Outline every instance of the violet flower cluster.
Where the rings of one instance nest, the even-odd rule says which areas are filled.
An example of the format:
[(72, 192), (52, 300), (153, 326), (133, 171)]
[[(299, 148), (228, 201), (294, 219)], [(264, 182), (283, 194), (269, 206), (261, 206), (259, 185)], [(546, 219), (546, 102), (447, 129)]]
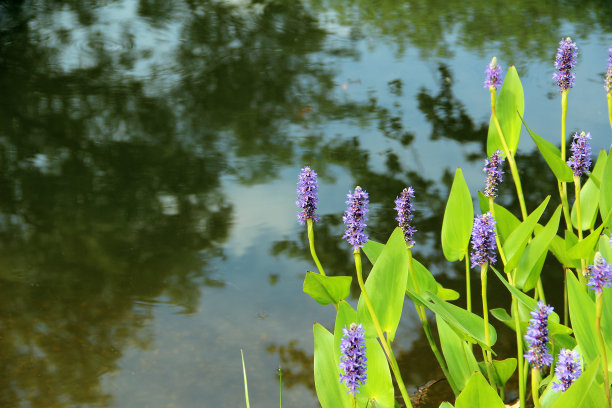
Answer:
[(414, 191), (412, 187), (404, 188), (399, 197), (396, 198), (395, 203), (395, 209), (398, 215), (397, 215), (396, 219), (403, 232), (405, 240), (408, 245), (412, 246), (416, 243), (412, 238), (413, 234), (418, 231), (414, 227), (410, 225), (413, 219), (413, 214), (414, 208), (411, 199), (414, 198)]
[(344, 334), (341, 341), (340, 348), (341, 355), (339, 367), (345, 373), (340, 375), (340, 383), (344, 382), (349, 389), (348, 393), (354, 395), (359, 392), (359, 387), (365, 384), (367, 377), (366, 372), (367, 368), (366, 363), (367, 361), (364, 331), (361, 324), (351, 323), (350, 327), (342, 329)]
[(346, 227), (343, 237), (352, 245), (354, 250), (355, 250), (363, 246), (368, 240), (368, 236), (364, 231), (366, 226), (369, 198), (368, 193), (360, 187), (358, 185), (352, 194), (350, 191), (347, 195), (348, 199), (346, 203), (348, 207), (343, 216), (343, 221)]
[(484, 195), (488, 198), (497, 198), (498, 185), (502, 182), (503, 178), (503, 174), (502, 165), (505, 159), (501, 156), (501, 152), (498, 148), (495, 153), (493, 153), (489, 159), (485, 159), (485, 166), (482, 170), (487, 173), (487, 178), (486, 178)]
[(491, 61), (487, 66), (485, 73), (486, 74), (484, 84), (484, 88), (499, 88), (502, 84), (502, 80), (501, 78), (502, 74), (502, 70), (501, 66), (497, 62), (496, 56)]
[(582, 372), (580, 361), (580, 354), (576, 351), (563, 348), (559, 351), (558, 360), (555, 370), (555, 376), (558, 381), (553, 382), (552, 389), (557, 392), (565, 392), (580, 376)]
[(612, 92), (612, 45), (609, 49), (608, 66), (604, 81), (604, 86), (607, 94)]
[(588, 141), (591, 139), (590, 133), (581, 132), (579, 135), (576, 131), (573, 136), (573, 140), (571, 146), (572, 155), (566, 163), (572, 168), (574, 175), (579, 177), (588, 171), (591, 165), (591, 148)]
[(561, 89), (562, 92), (567, 90), (573, 87), (575, 80), (575, 74), (573, 71), (577, 61), (577, 47), (576, 43), (571, 41), (571, 38), (567, 37), (565, 40), (561, 40), (558, 48), (554, 65), (557, 70), (553, 75), (553, 78)]
[(477, 216), (474, 221), (472, 233), (471, 237), (472, 241), (472, 249), (470, 257), (471, 261), (471, 267), (474, 268), (482, 265), (487, 262), (492, 263), (496, 263), (496, 255), (495, 251), (496, 247), (496, 242), (495, 219), (488, 211), (486, 214)]
[(605, 288), (612, 286), (612, 267), (608, 261), (598, 252), (594, 255), (594, 263), (588, 267), (588, 273), (589, 279), (587, 285), (599, 295)]
[(548, 317), (553, 310), (553, 307), (547, 305), (541, 300), (538, 301), (536, 309), (530, 312), (532, 317), (527, 328), (527, 332), (524, 336), (529, 345), (528, 351), (524, 356), (533, 368), (539, 369), (552, 364), (553, 359), (548, 347)]
[(315, 213), (316, 208), (318, 201), (318, 190), (317, 173), (307, 166), (301, 170), (297, 186), (297, 199), (296, 204), (301, 210), (297, 213), (298, 220), (303, 226), (308, 218), (316, 222), (319, 218)]

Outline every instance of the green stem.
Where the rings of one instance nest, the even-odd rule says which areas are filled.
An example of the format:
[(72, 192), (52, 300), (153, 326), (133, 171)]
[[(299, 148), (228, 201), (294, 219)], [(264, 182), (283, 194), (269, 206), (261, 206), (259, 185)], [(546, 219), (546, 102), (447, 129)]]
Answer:
[[(568, 90), (563, 90), (561, 93), (562, 116), (561, 117), (561, 158), (564, 163), (566, 160), (566, 128), (567, 110), (568, 100), (567, 98)], [(560, 196), (563, 208), (564, 216), (566, 222), (566, 226), (568, 231), (572, 231), (571, 218), (569, 214), (569, 207), (567, 199), (567, 189), (566, 182), (560, 180), (559, 185)]]
[(532, 368), (531, 373), (532, 396), (535, 408), (540, 408), (541, 406), (539, 398), (539, 392), (540, 374), (540, 370), (536, 368)]
[(522, 217), (524, 221), (527, 217), (527, 214), (521, 182), (516, 163), (514, 157), (507, 144), (497, 117), (496, 112), (496, 108), (493, 102), (493, 97), (492, 100), (492, 115), (505, 155), (508, 161), (513, 178), (519, 201)]
[(320, 262), (316, 254), (314, 243), (314, 237), (313, 220), (310, 218), (308, 218), (307, 221), (308, 240), (309, 240), (310, 251), (313, 259), (321, 275), (326, 276), (326, 275)]
[(279, 397), (279, 408), (282, 408), (282, 369), (279, 365), (279, 382), (280, 386)]
[(469, 256), (465, 255), (466, 277), (466, 289), (467, 309), (470, 313), (472, 309), (471, 292), (471, 278), (470, 263)]
[(606, 346), (601, 329), (601, 321), (603, 306), (603, 299), (602, 294), (600, 291), (596, 296), (596, 329), (598, 336), (599, 342), (601, 347), (603, 368), (604, 380), (604, 387), (606, 391), (606, 395), (608, 403), (608, 406), (611, 406), (610, 383), (609, 381), (608, 366), (608, 362), (607, 357)]
[[(507, 262), (501, 243), (499, 239), (499, 235), (497, 227), (497, 222), (496, 224), (496, 242), (500, 256), (501, 259), (504, 266), (505, 266)], [(495, 213), (493, 199), (492, 197), (489, 197), (489, 210), (491, 213), (494, 219), (495, 219)]]
[(542, 279), (538, 279), (537, 286), (537, 290), (540, 301), (541, 299), (545, 304), (546, 302), (543, 286), (541, 280)]
[(568, 326), (568, 318), (569, 314), (568, 307), (568, 292), (567, 279), (568, 269), (564, 267), (563, 269), (564, 271), (564, 321), (563, 325)]
[[(512, 313), (514, 318), (517, 349), (517, 366), (519, 381), (519, 391), (520, 407), (526, 407), (525, 373), (525, 369), (523, 365), (523, 341), (520, 323), (518, 304), (515, 296), (512, 296)], [(511, 274), (507, 275), (510, 284), (514, 285)]]
[(412, 408), (412, 405), (400, 373), (398, 364), (384, 336), (382, 329), (366, 291), (362, 275), (362, 263), (359, 248), (354, 249), (354, 256), (357, 276), (360, 289), (373, 323), (375, 327), (381, 344), (386, 354), (400, 391), (406, 407)]
[[(441, 353), (438, 348), (432, 333), (426, 314), (424, 307), (415, 303), (415, 308), (423, 326), (424, 331), (430, 346), (437, 360), (455, 395), (459, 395), (459, 391), (454, 383), (446, 365), (446, 363)], [(413, 264), (413, 260), (410, 247), (407, 248), (409, 263), (409, 272), (416, 291), (419, 295), (421, 294), (414, 270)]]
[[(487, 275), (488, 263), (485, 262), (481, 267), (481, 290), (483, 310), (484, 327), (485, 341), (486, 346), (491, 350), (489, 327), (488, 313), (487, 296)], [(489, 379), (490, 384), (495, 388), (496, 387), (495, 380), (493, 375), (492, 358), (489, 349), (486, 353), (487, 360), (485, 363), (487, 367), (487, 372)]]
[[(580, 183), (580, 177), (575, 175), (574, 175), (573, 179), (575, 188), (575, 200), (576, 208), (577, 222), (578, 242), (582, 241), (583, 237), (582, 225), (581, 220), (581, 215), (580, 208), (581, 210), (580, 196), (580, 192), (581, 188)], [(586, 269), (586, 260), (583, 258), (581, 258), (581, 267), (580, 276), (584, 277)]]

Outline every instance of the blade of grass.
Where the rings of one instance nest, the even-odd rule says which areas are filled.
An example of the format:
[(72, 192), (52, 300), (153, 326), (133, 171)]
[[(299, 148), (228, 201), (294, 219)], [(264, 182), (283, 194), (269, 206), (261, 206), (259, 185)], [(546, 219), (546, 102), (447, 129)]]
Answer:
[(245, 393), (246, 407), (249, 408), (250, 408), (248, 392), (247, 378), (245, 365), (244, 360), (243, 350), (241, 349), (242, 366), (243, 370), (244, 382)]

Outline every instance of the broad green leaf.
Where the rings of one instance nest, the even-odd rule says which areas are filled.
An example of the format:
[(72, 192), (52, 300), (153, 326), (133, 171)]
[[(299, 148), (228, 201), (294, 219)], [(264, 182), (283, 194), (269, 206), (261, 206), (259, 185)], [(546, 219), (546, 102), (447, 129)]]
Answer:
[[(599, 206), (599, 188), (595, 180), (601, 180), (607, 159), (607, 155), (602, 148), (593, 170), (589, 178), (582, 187), (580, 192), (581, 216), (581, 230), (587, 230), (593, 228), (596, 220)], [(571, 220), (574, 228), (578, 229), (577, 212), (576, 201), (572, 207), (571, 216)]]
[(607, 260), (612, 263), (612, 246), (610, 243), (610, 235), (602, 235), (599, 241), (599, 245), (598, 249), (602, 256)]
[(565, 240), (557, 235), (556, 235), (551, 242), (549, 249), (563, 266), (567, 268), (581, 268), (580, 261), (570, 258), (567, 254), (567, 245)]
[[(375, 337), (366, 337), (367, 374), (368, 378), (366, 384), (360, 387), (360, 392), (357, 396), (357, 406), (366, 406), (368, 401), (375, 400), (376, 406), (385, 407), (393, 407), (394, 403), (391, 375), (384, 351)], [(351, 323), (359, 324), (357, 317), (357, 312), (345, 301), (339, 302), (334, 331), (334, 357), (339, 365), (340, 359), (340, 346), (343, 335), (343, 329), (350, 327)]]
[(523, 120), (523, 123), (525, 127), (534, 141), (538, 149), (557, 179), (558, 181), (573, 182), (573, 172), (566, 162), (561, 159), (561, 154), (557, 147), (532, 131)]
[(489, 311), (491, 315), (501, 322), (505, 324), (513, 330), (515, 329), (515, 323), (513, 318), (509, 315), (505, 309), (501, 308), (496, 308)]
[(574, 259), (583, 259), (592, 260), (594, 254), (593, 249), (597, 244), (602, 230), (604, 225), (603, 224), (588, 236), (581, 241), (577, 243), (567, 251), (567, 256)]
[[(602, 303), (603, 301), (602, 313), (601, 328), (603, 336), (608, 348), (612, 349), (612, 288), (604, 288), (602, 292)], [(612, 358), (610, 355), (609, 358)]]
[[(495, 203), (494, 202), (494, 207), (496, 224), (496, 228), (499, 235), (501, 244), (503, 245), (512, 232), (521, 224), (520, 220), (505, 208)], [(478, 194), (480, 210), (483, 214), (490, 210), (488, 200), (480, 191)]]
[(415, 259), (413, 259), (413, 266), (416, 279), (419, 288), (418, 292), (415, 286), (409, 273), (407, 283), (407, 289), (420, 293), (423, 293), (429, 291), (436, 294), (441, 298), (445, 300), (455, 300), (459, 298), (459, 293), (453, 290), (445, 288), (435, 280), (434, 276), (430, 273), (428, 269)]
[[(501, 89), (497, 98), (496, 107), (498, 120), (508, 147), (512, 156), (516, 153), (519, 141), (521, 129), (521, 123), (520, 118), (524, 113), (524, 97), (523, 88), (518, 74), (515, 67), (511, 66), (508, 70)], [(495, 125), (491, 117), (487, 140), (487, 154), (489, 157), (498, 149), (504, 151)]]
[[(493, 365), (495, 378), (495, 382), (498, 387), (503, 387), (510, 378), (516, 369), (517, 365), (517, 358), (509, 358), (504, 360), (493, 360)], [(486, 372), (486, 366), (484, 361), (478, 362), (481, 372)]]
[[(397, 226), (376, 261), (365, 284), (366, 290), (383, 331), (387, 333), (388, 340), (392, 342), (401, 316), (408, 275), (408, 254), (402, 230)], [(368, 332), (372, 333), (370, 326), (374, 325), (362, 294), (359, 300), (357, 309), (358, 317)]]
[(461, 169), (457, 168), (446, 206), (442, 226), (441, 239), (444, 256), (451, 262), (463, 259), (467, 253), (473, 222), (473, 205), (469, 190)]
[(320, 304), (325, 305), (332, 304), (336, 304), (350, 295), (350, 288), (352, 277), (348, 276), (324, 276), (314, 272), (307, 272), (303, 285), (303, 291), (309, 295)]
[(609, 228), (612, 228), (612, 220), (608, 218), (608, 214), (612, 211), (612, 160), (607, 160), (601, 179), (600, 193), (599, 198), (599, 203), (601, 218), (607, 221), (606, 224)]
[(598, 356), (599, 350), (597, 335), (595, 328), (595, 306), (594, 302), (588, 295), (583, 285), (579, 283), (573, 273), (567, 273), (568, 298), (570, 317), (576, 339), (581, 349), (583, 357), (587, 364), (591, 362)]
[[(553, 408), (565, 408), (569, 407), (576, 408), (595, 408), (608, 406), (603, 385), (597, 382), (597, 376), (601, 370), (599, 357), (591, 363), (577, 380), (569, 387), (567, 391), (563, 392), (550, 407)], [(543, 408), (547, 408), (545, 405)]]
[(439, 408), (454, 408), (454, 406), (449, 402), (445, 401), (440, 404)]
[(446, 323), (444, 319), (436, 319), (443, 356), (448, 366), (448, 370), (451, 377), (449, 380), (455, 385), (454, 389), (459, 391), (463, 390), (470, 378), (473, 372), (479, 370), (478, 364), (473, 354), (471, 343), (470, 345), (460, 338), (450, 326)]
[(362, 249), (365, 254), (373, 266), (384, 247), (384, 244), (372, 240), (368, 240), (364, 245)]
[(545, 209), (551, 196), (547, 196), (545, 200), (541, 203), (539, 207), (530, 214), (510, 235), (503, 246), (504, 253), (507, 261), (505, 268), (505, 272), (509, 273), (517, 266), (524, 249), (538, 221)]
[(550, 243), (555, 236), (558, 228), (561, 214), (561, 205), (559, 205), (547, 224), (527, 246), (519, 261), (517, 271), (515, 278), (515, 286), (524, 291), (528, 291), (534, 288), (537, 284)]
[(475, 372), (471, 377), (468, 383), (456, 400), (455, 405), (456, 408), (505, 408), (505, 405), (494, 389), (488, 383), (480, 372)]
[[(416, 302), (426, 307), (435, 313), (437, 318), (443, 318), (461, 339), (478, 344), (482, 347), (493, 352), (491, 348), (486, 345), (484, 330), (484, 322), (483, 318), (477, 315), (443, 300), (432, 293), (428, 292), (422, 297), (414, 292), (408, 290), (407, 293)], [(497, 339), (497, 335), (493, 326), (489, 324), (490, 341), (490, 345), (493, 346)], [(432, 300), (428, 302), (427, 298)]]
[(351, 408), (350, 398), (345, 385), (339, 382), (339, 361), (336, 361), (334, 349), (334, 339), (332, 334), (319, 324), (315, 323), (313, 327), (314, 337), (314, 371), (315, 387), (321, 408), (335, 408), (342, 407)]

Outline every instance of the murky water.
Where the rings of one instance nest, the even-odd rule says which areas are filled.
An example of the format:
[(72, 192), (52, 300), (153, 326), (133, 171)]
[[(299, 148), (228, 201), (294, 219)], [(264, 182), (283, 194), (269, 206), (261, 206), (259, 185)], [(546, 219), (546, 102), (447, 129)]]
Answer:
[[(525, 87), (527, 123), (554, 143), (560, 131), (560, 99), (552, 81), (552, 62), (559, 38), (570, 35), (580, 48), (576, 86), (570, 94), (568, 129), (591, 131), (594, 151), (610, 146), (612, 134), (606, 117), (602, 78), (612, 35), (611, 4), (596, 1), (498, 4), (482, 1), (419, 2), (330, 0), (290, 1), (14, 1), (0, 1), (0, 354), (0, 407), (244, 407), (240, 350), (244, 349), (252, 407), (269, 407), (278, 405), (278, 368), (282, 367), (284, 407), (317, 407), (312, 374), (312, 323), (331, 324), (334, 309), (321, 307), (301, 291), (304, 271), (314, 269), (306, 245), (305, 231), (295, 222), (295, 185), (300, 168), (308, 163), (320, 174), (320, 221), (315, 228), (319, 255), (329, 274), (354, 274), (350, 249), (341, 239), (345, 193), (358, 184), (370, 192), (372, 207), (369, 235), (383, 242), (393, 228), (393, 200), (406, 184), (416, 188), (417, 259), (427, 264), (445, 286), (463, 291), (462, 266), (447, 264), (442, 255), (438, 234), (451, 175), (461, 165), (474, 193), (483, 186), (482, 166), (490, 97), (482, 87), (485, 66), (495, 54), (505, 68), (515, 63)], [(396, 342), (399, 363), (410, 390), (442, 376), (428, 347), (411, 304), (407, 301)], [(518, 160), (530, 210), (549, 192), (552, 178), (528, 137), (522, 138)], [(553, 305), (561, 306), (558, 270), (551, 260), (543, 281)], [(443, 382), (431, 387), (431, 407), (448, 391)], [(495, 287), (491, 306), (508, 306), (504, 291)], [(500, 202), (517, 209), (508, 183)], [(512, 350), (512, 336), (499, 336), (499, 350)]]

